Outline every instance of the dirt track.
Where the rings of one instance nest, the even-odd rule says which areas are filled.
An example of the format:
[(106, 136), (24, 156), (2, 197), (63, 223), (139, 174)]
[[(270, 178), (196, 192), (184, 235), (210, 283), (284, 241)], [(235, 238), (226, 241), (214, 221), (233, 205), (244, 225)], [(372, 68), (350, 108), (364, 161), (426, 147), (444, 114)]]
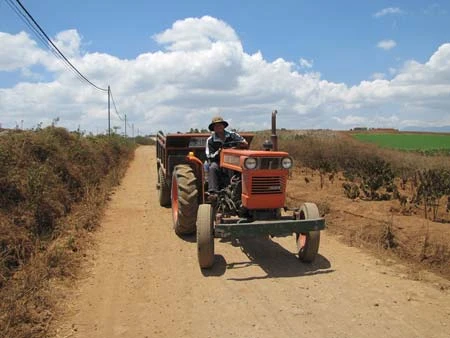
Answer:
[(114, 194), (96, 237), (96, 248), (86, 265), (87, 277), (81, 280), (73, 294), (68, 297), (67, 314), (62, 322), (58, 323), (53, 331), (55, 337), (265, 337), (410, 337), (450, 337), (450, 289), (440, 290), (434, 283), (414, 281), (407, 278), (401, 266), (387, 266), (357, 248), (347, 247), (323, 232), (319, 257), (313, 265), (301, 264), (293, 254), (295, 246), (293, 238), (279, 238), (272, 240), (248, 240), (238, 244), (216, 240), (216, 256), (214, 268), (208, 272), (202, 272), (197, 265), (195, 237), (181, 239), (173, 231), (170, 209), (161, 208), (158, 203), (156, 190), (155, 147), (140, 147), (123, 181)]

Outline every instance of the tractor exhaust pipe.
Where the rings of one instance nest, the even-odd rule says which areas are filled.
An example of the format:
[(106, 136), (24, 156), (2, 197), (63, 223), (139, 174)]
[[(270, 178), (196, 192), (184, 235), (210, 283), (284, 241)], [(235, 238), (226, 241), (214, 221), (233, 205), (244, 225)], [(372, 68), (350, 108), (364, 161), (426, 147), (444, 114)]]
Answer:
[(273, 150), (276, 151), (278, 150), (277, 137), (278, 139), (276, 132), (276, 118), (277, 110), (275, 110), (272, 112), (272, 116), (271, 123), (272, 121), (271, 127), (272, 125), (272, 130), (271, 141), (273, 145)]

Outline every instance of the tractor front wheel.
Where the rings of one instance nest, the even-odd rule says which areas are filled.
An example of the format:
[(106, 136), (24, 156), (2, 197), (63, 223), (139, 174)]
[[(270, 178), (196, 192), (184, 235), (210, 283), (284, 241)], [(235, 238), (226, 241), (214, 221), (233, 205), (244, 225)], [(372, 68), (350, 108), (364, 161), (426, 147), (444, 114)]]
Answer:
[(176, 233), (180, 235), (190, 234), (195, 232), (198, 204), (198, 200), (197, 179), (192, 168), (188, 165), (179, 165), (174, 168), (172, 180), (171, 198), (173, 222), (173, 226)]
[(199, 264), (201, 268), (209, 268), (213, 265), (214, 259), (214, 224), (213, 215), (214, 215), (212, 206), (209, 204), (201, 204), (198, 209), (197, 226), (197, 240), (198, 258)]
[[(296, 240), (299, 259), (304, 262), (308, 263), (313, 262), (317, 255), (320, 243), (320, 231), (312, 231), (304, 233), (296, 233)], [(301, 207), (298, 215), (298, 219), (303, 219), (307, 220), (320, 218), (319, 212), (316, 204), (312, 203), (304, 203)]]

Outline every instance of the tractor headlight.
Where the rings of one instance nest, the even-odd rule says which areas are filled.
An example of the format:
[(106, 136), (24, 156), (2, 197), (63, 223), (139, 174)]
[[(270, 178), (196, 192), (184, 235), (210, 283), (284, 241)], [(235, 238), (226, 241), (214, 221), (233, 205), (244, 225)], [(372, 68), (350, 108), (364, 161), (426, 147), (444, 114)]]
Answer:
[(286, 169), (290, 169), (292, 167), (293, 163), (292, 159), (289, 157), (283, 157), (281, 163), (283, 168)]
[(244, 160), (244, 167), (247, 169), (255, 169), (257, 166), (257, 162), (256, 158), (250, 157), (249, 157)]

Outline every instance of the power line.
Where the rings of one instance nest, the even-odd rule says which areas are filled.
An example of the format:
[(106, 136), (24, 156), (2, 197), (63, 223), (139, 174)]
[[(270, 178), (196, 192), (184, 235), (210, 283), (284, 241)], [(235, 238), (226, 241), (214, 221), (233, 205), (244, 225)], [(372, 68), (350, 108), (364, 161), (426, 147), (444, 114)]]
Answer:
[(132, 128), (130, 124), (127, 120), (127, 118), (126, 113), (124, 117), (121, 116), (118, 110), (111, 90), (110, 88), (110, 95), (114, 108), (116, 114), (120, 120), (120, 121), (125, 122), (128, 127), (131, 128)]
[(97, 89), (103, 91), (108, 91), (108, 89), (106, 89), (99, 87), (93, 83), (78, 70), (66, 57), (58, 48), (48, 36), (32, 16), (22, 4), (20, 0), (16, 0), (16, 1), (20, 6), (22, 9), (26, 14), (28, 18), (32, 20), (32, 21), (38, 29), (44, 36), (45, 38), (57, 52), (64, 60), (70, 67), (72, 69), (83, 79), (91, 85)]
[[(19, 9), (12, 1), (13, 0), (6, 0), (6, 2), (9, 6), (19, 17), (28, 27), (35, 35), (39, 40), (38, 42), (40, 41), (42, 46), (50, 49), (53, 53), (54, 51), (48, 47), (48, 46), (45, 39), (39, 33), (31, 23), (29, 19), (21, 13)], [(55, 57), (56, 55), (59, 59), (59, 56), (55, 54)]]
[(22, 13), (17, 5), (11, 0), (5, 0), (9, 6), (18, 16), (28, 27), (34, 35), (38, 38), (38, 42), (45, 48), (51, 51), (53, 55), (61, 61), (62, 61), (65, 66), (76, 76), (81, 80), (84, 81), (82, 77), (69, 66), (67, 62), (48, 44), (45, 38), (33, 25), (30, 19)]
[[(63, 62), (64, 66), (74, 73), (74, 75), (82, 81), (86, 82), (95, 88), (101, 91), (108, 92), (108, 98), (111, 98), (113, 103), (114, 109), (116, 114), (121, 121), (125, 121), (126, 125), (131, 128), (130, 124), (128, 123), (126, 115), (124, 119), (119, 112), (111, 91), (109, 86), (105, 89), (98, 86), (93, 83), (76, 68), (53, 42), (45, 32), (19, 0), (5, 0), (9, 6), (28, 27), (37, 38), (41, 45), (51, 51), (54, 56)], [(108, 124), (110, 120), (109, 107), (109, 101), (108, 104)], [(109, 124), (107, 129), (110, 130)]]
[[(78, 77), (88, 83), (95, 88), (101, 91), (109, 91), (96, 85), (92, 82), (77, 69), (66, 57), (58, 48), (48, 36), (45, 32), (32, 16), (22, 4), (20, 0), (16, 0), (22, 10), (26, 15), (26, 17), (15, 4), (11, 0), (7, 0), (9, 4), (15, 7), (14, 11), (19, 14), (21, 18), (26, 20), (26, 23), (38, 37), (53, 53), (60, 58), (69, 66), (71, 70), (75, 71)], [(47, 45), (47, 41), (51, 46), (51, 47)], [(37, 31), (35, 27), (37, 27)]]
[(112, 101), (116, 114), (119, 118), (121, 121), (125, 121), (124, 120), (120, 115), (117, 108), (113, 95), (111, 90), (110, 88), (109, 94), (110, 92), (110, 96), (112, 100)]

